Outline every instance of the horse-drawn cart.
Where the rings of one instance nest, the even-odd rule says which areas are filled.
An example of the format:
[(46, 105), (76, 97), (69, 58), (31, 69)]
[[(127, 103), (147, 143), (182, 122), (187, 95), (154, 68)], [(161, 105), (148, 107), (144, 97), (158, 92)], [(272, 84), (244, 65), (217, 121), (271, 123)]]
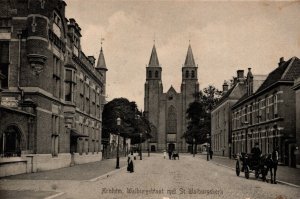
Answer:
[(240, 174), (240, 172), (244, 172), (245, 178), (248, 179), (251, 172), (252, 172), (255, 174), (255, 178), (259, 178), (259, 175), (262, 175), (262, 179), (265, 180), (266, 178), (267, 171), (267, 167), (264, 163), (263, 159), (254, 157), (253, 154), (249, 154), (243, 153), (239, 156), (239, 154), (236, 159), (237, 159), (236, 164), (236, 175), (239, 176)]

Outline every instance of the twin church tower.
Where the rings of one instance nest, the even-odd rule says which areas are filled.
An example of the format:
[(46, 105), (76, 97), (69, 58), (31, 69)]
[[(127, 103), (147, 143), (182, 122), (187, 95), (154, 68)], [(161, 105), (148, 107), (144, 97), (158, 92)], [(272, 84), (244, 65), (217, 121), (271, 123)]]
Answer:
[(146, 68), (145, 97), (144, 95), (144, 107), (145, 115), (149, 121), (153, 124), (151, 128), (153, 137), (150, 141), (150, 151), (175, 150), (182, 152), (187, 152), (188, 148), (188, 145), (182, 137), (187, 128), (186, 111), (190, 103), (195, 100), (195, 93), (199, 91), (199, 85), (197, 72), (198, 68), (195, 63), (192, 51), (191, 45), (189, 45), (185, 61), (182, 67), (182, 80), (180, 94), (171, 86), (166, 93), (163, 93), (162, 74), (162, 67), (160, 66), (155, 46), (154, 44), (152, 51), (149, 64)]

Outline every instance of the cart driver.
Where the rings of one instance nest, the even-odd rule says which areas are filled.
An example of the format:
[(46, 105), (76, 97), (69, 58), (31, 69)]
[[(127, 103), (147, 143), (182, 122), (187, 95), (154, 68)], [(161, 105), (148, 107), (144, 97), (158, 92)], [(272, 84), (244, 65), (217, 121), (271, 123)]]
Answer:
[(253, 154), (253, 160), (258, 161), (259, 161), (260, 156), (261, 154), (261, 150), (259, 148), (259, 144), (260, 143), (256, 142), (254, 147), (251, 149), (251, 153)]

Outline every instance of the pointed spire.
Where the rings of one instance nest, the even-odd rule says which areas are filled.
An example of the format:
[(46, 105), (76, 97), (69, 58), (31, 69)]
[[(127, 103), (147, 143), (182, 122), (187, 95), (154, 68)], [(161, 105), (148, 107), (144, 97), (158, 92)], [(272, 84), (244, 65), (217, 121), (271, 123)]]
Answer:
[(189, 45), (185, 61), (184, 66), (185, 67), (196, 67), (192, 51), (192, 49), (190, 43)]
[(153, 47), (149, 63), (149, 67), (159, 67), (159, 63), (156, 51), (155, 45), (154, 43)]
[[(101, 45), (100, 54), (99, 55), (97, 64), (96, 69), (98, 69), (107, 70), (107, 69), (104, 56), (102, 47)], [(102, 43), (101, 44), (102, 46)]]

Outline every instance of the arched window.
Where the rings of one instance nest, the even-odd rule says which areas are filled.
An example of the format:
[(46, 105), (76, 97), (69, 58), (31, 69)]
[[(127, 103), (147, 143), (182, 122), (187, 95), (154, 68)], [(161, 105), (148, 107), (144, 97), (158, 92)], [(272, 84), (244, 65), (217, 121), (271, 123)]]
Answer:
[(195, 78), (195, 71), (193, 71), (195, 70), (191, 71), (191, 78)]
[(151, 78), (152, 78), (152, 71), (148, 71), (148, 77)]
[(158, 71), (155, 71), (155, 78), (158, 78)]
[(187, 78), (189, 78), (189, 71), (187, 69), (185, 76)]
[(176, 110), (174, 106), (170, 106), (168, 109), (168, 113), (167, 126), (167, 133), (176, 133), (177, 131), (177, 121)]
[(9, 126), (4, 132), (1, 137), (1, 154), (6, 157), (21, 156), (21, 134), (19, 130), (16, 126)]

